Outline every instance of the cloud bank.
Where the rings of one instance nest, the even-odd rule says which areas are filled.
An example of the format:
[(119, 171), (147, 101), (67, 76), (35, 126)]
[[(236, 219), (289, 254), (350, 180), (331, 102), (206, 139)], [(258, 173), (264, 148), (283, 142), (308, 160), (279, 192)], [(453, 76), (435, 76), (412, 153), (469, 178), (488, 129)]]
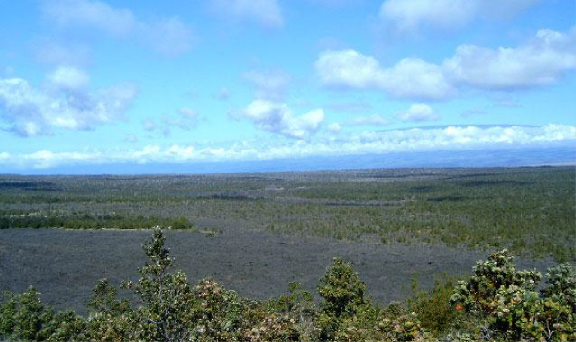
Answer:
[(377, 131), (367, 131), (335, 139), (331, 136), (309, 141), (303, 140), (270, 143), (264, 141), (238, 142), (226, 147), (183, 145), (149, 145), (136, 149), (129, 149), (69, 151), (55, 151), (43, 150), (27, 153), (14, 154), (0, 150), (0, 166), (16, 168), (48, 168), (65, 165), (82, 165), (116, 163), (169, 163), (268, 160), (317, 156), (361, 154), (411, 151), (456, 150), (487, 149), (506, 147), (541, 146), (557, 143), (576, 144), (576, 126), (547, 125), (542, 127), (508, 126), (483, 127), (479, 126), (451, 126), (426, 129), (418, 128), (403, 130)]

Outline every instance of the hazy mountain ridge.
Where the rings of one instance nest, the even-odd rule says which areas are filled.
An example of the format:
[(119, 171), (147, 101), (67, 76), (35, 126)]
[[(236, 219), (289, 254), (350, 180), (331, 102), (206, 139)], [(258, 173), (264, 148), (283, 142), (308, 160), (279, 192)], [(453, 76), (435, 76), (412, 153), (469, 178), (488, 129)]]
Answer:
[(395, 168), (494, 167), (539, 166), (548, 165), (567, 165), (576, 164), (576, 146), (559, 146), (543, 148), (525, 148), (486, 150), (416, 151), (418, 152), (394, 152), (379, 154), (367, 154), (332, 156), (320, 156), (289, 159), (225, 162), (185, 163), (106, 164), (59, 166), (61, 167), (29, 170), (24, 171), (14, 168), (0, 170), (1, 173), (51, 174), (124, 174), (163, 173), (225, 173), (248, 172), (278, 172), (353, 169), (382, 168)]

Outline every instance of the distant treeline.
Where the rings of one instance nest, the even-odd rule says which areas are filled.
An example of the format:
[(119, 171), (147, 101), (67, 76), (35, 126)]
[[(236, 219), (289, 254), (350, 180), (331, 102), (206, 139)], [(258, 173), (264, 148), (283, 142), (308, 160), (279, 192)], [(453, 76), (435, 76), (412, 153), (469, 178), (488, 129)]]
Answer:
[(0, 216), (0, 229), (19, 228), (54, 228), (77, 229), (149, 229), (153, 227), (161, 227), (165, 229), (193, 229), (194, 225), (185, 217), (168, 218), (139, 216), (135, 217), (126, 217), (118, 215), (104, 215), (96, 217), (85, 214), (80, 216), (50, 216), (28, 215), (6, 215)]

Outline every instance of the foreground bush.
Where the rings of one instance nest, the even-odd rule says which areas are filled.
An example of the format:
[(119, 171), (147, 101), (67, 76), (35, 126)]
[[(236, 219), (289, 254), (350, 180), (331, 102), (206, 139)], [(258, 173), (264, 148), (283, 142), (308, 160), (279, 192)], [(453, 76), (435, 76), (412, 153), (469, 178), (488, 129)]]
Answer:
[(164, 244), (166, 239), (159, 229), (142, 247), (148, 258), (144, 266), (139, 269), (140, 279), (121, 283), (121, 289), (132, 292), (137, 299), (134, 303), (118, 298), (118, 290), (105, 279), (98, 282), (88, 304), (91, 313), (86, 319), (71, 311), (57, 312), (41, 303), (39, 294), (33, 287), (21, 294), (5, 293), (0, 304), (0, 339), (31, 341), (302, 341), (485, 341), (489, 340), (532, 341), (576, 341), (576, 279), (574, 268), (566, 264), (549, 269), (546, 286), (539, 292), (534, 291), (542, 276), (536, 271), (517, 271), (507, 250), (492, 254), (487, 261), (477, 263), (470, 278), (455, 285), (452, 280), (437, 284), (431, 292), (416, 292), (406, 305), (394, 304), (384, 307), (375, 306), (366, 295), (366, 286), (354, 271), (352, 264), (336, 258), (321, 279), (317, 290), (322, 300), (316, 305), (311, 294), (301, 289), (299, 283), (290, 283), (288, 294), (264, 302), (250, 301), (208, 279), (201, 280), (196, 286), (190, 285), (184, 272), (169, 272), (174, 262)]
[(507, 249), (490, 256), (489, 260), (477, 263), (474, 269), (474, 274), (469, 280), (460, 282), (454, 291), (451, 301), (454, 305), (479, 318), (485, 338), (495, 338), (499, 340), (568, 341), (576, 341), (576, 314), (574, 303), (576, 287), (576, 280), (574, 269), (567, 265), (562, 265), (549, 269), (548, 278), (548, 286), (539, 293), (533, 291), (541, 278), (541, 274), (535, 271), (516, 271)]

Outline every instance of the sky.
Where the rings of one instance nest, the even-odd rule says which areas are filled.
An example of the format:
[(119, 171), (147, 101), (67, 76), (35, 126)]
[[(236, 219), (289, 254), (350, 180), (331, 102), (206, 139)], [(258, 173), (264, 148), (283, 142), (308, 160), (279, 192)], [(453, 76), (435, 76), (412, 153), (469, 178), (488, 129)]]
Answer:
[(44, 171), (69, 166), (89, 168), (94, 165), (133, 164), (272, 161), (282, 159), (430, 151), (495, 150), (506, 148), (545, 148), (551, 146), (576, 146), (576, 0), (175, 0), (171, 1), (75, 0), (0, 0), (0, 172)]

